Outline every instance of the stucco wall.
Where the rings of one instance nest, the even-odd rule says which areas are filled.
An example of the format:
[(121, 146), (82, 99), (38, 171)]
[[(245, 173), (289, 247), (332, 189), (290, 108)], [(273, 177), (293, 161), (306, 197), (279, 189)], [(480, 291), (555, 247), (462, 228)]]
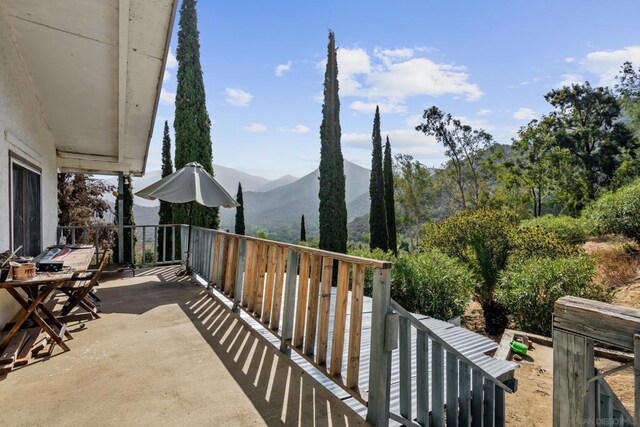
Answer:
[[(43, 226), (43, 246), (55, 244), (55, 230), (57, 221), (56, 156), (54, 140), (47, 126), (45, 117), (33, 89), (26, 70), (14, 43), (9, 26), (0, 10), (0, 252), (8, 249), (10, 244), (9, 205), (9, 150), (41, 169)], [(18, 307), (6, 291), (0, 291), (0, 328), (17, 313)]]

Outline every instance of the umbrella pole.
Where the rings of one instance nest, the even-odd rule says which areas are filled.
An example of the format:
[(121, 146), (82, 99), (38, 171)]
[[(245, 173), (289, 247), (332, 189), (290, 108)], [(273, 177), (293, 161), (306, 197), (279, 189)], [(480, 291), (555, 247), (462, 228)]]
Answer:
[(186, 275), (190, 275), (191, 273), (190, 261), (191, 251), (190, 252), (191, 246), (191, 242), (192, 222), (192, 210), (193, 202), (189, 202), (188, 216), (189, 218), (188, 241), (186, 262), (185, 269), (178, 274), (179, 276)]

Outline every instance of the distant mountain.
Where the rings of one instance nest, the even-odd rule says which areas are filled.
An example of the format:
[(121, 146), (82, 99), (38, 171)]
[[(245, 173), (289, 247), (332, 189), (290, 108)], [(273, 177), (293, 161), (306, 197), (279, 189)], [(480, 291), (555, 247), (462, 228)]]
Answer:
[[(290, 224), (293, 226), (299, 223), (301, 215), (305, 214), (305, 220), (308, 230), (317, 230), (318, 226), (319, 193), (319, 170), (317, 169), (309, 174), (293, 182), (265, 192), (244, 192), (244, 211), (246, 224), (251, 227), (271, 229)], [(346, 193), (348, 220), (352, 220), (367, 213), (369, 209), (369, 201), (368, 190), (370, 175), (370, 170), (345, 160), (344, 165), (346, 181)], [(235, 209), (221, 209), (221, 227), (230, 229), (234, 227), (235, 215)]]
[(238, 184), (241, 181), (243, 189), (243, 193), (247, 191), (261, 191), (260, 188), (267, 185), (271, 182), (269, 179), (254, 175), (249, 174), (238, 170), (219, 165), (214, 165), (214, 177), (231, 195), (236, 196)]
[[(247, 189), (247, 191), (265, 192), (291, 183), (299, 179), (291, 175), (286, 175), (274, 180), (270, 181), (256, 189)], [(243, 184), (243, 192), (244, 190), (244, 182)]]

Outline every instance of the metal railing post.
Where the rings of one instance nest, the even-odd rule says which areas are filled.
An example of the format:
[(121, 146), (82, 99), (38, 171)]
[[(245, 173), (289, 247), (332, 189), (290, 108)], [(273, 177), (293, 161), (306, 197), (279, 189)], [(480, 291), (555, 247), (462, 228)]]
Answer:
[(389, 409), (391, 362), (392, 350), (387, 347), (385, 334), (388, 315), (393, 312), (390, 303), (390, 268), (375, 268), (373, 282), (373, 299), (371, 333), (369, 386), (369, 395), (366, 421), (370, 424), (376, 426), (387, 426), (389, 422)]

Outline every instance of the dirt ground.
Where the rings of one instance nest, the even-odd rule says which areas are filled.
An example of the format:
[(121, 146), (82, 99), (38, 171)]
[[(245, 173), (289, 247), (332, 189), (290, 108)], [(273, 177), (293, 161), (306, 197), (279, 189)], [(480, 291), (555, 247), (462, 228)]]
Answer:
[[(552, 424), (553, 352), (551, 347), (536, 343), (526, 359), (518, 362), (520, 366), (515, 375), (519, 382), (519, 387), (516, 393), (507, 395), (507, 426), (548, 426)], [(608, 238), (588, 241), (583, 248), (596, 259), (598, 267), (596, 279), (615, 289), (613, 304), (640, 309), (640, 250), (636, 244), (621, 238)], [(633, 369), (629, 368), (606, 377), (607, 382), (627, 409), (632, 413), (634, 400), (633, 379)], [(481, 307), (477, 302), (472, 301), (462, 317), (463, 323), (466, 328), (485, 335), (484, 320)], [(596, 357), (595, 363), (597, 368), (604, 372), (621, 365), (619, 362)], [(499, 341), (500, 337), (490, 337)]]
[[(515, 372), (519, 383), (517, 392), (513, 394), (508, 394), (506, 399), (507, 409), (507, 426), (550, 426), (552, 422), (552, 412), (553, 348), (538, 344), (534, 344), (534, 349), (530, 350), (526, 358), (519, 362), (520, 368)], [(618, 373), (607, 376), (607, 382), (627, 409), (632, 413), (634, 400), (633, 381), (633, 371), (631, 367)], [(596, 357), (596, 366), (601, 370), (609, 370), (620, 365), (621, 363)]]

